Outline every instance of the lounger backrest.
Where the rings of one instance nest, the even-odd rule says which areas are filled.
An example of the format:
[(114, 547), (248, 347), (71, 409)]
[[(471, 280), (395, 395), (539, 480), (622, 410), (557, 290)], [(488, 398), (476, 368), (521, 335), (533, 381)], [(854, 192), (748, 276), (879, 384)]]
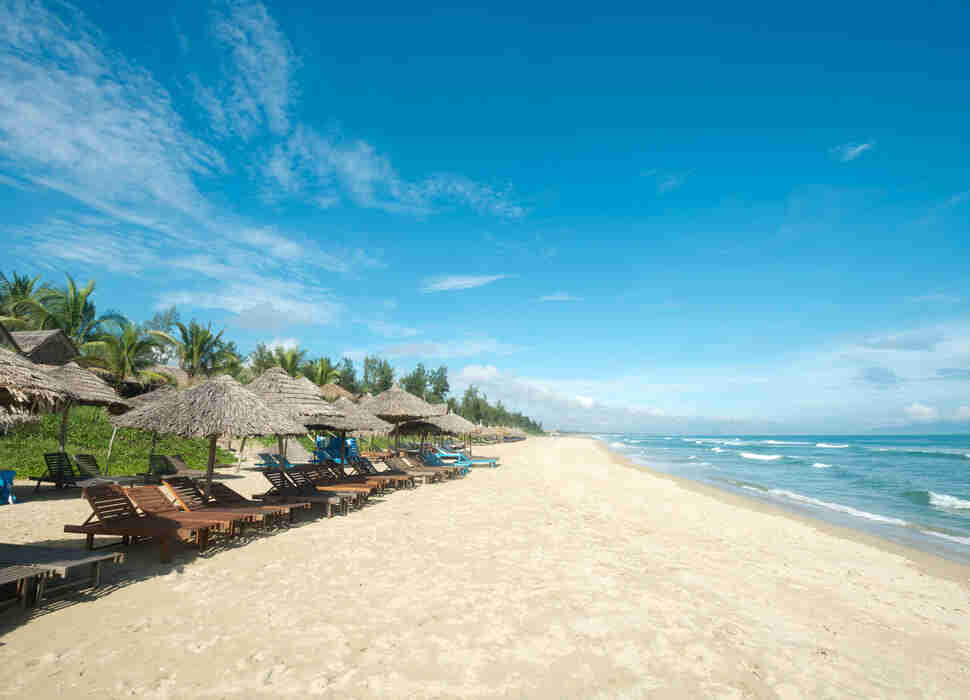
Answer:
[(101, 522), (110, 522), (139, 516), (134, 506), (123, 490), (116, 486), (111, 484), (88, 487), (83, 490), (83, 495), (91, 506), (94, 513)]
[(218, 503), (229, 505), (239, 504), (240, 505), (249, 503), (242, 495), (221, 482), (213, 482), (211, 485), (211, 494)]
[(313, 479), (307, 474), (305, 469), (291, 469), (293, 470), (288, 470), (285, 476), (289, 478), (297, 489), (307, 492), (315, 492), (315, 485)]
[(264, 469), (263, 474), (279, 494), (284, 495), (295, 493), (296, 489), (280, 469)]
[(156, 486), (137, 486), (126, 489), (126, 493), (137, 506), (144, 512), (151, 515), (163, 515), (169, 513), (178, 513), (182, 512), (175, 504), (170, 501), (160, 487)]
[(176, 471), (191, 471), (180, 453), (173, 456), (165, 456), (171, 466)]
[(100, 468), (94, 455), (86, 454), (76, 454), (74, 457), (79, 475), (83, 478), (94, 478), (102, 475)]
[(59, 483), (74, 483), (75, 479), (73, 468), (68, 455), (63, 452), (57, 452), (55, 453), (45, 453), (44, 458), (49, 474), (52, 480)]
[(198, 488), (193, 480), (187, 477), (179, 477), (167, 477), (163, 479), (163, 483), (167, 488), (178, 503), (187, 510), (192, 511), (205, 507), (208, 501), (203, 494)]

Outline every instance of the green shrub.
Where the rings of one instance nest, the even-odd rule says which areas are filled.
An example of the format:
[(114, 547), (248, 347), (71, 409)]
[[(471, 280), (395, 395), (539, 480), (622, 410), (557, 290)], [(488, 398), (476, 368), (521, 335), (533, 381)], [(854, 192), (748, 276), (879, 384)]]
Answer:
[[(16, 469), (18, 479), (41, 474), (45, 468), (43, 453), (59, 451), (60, 414), (43, 415), (39, 422), (21, 426), (0, 437), (0, 469)], [(84, 453), (95, 455), (103, 469), (113, 428), (103, 409), (94, 407), (73, 407), (70, 413), (67, 436), (67, 451), (69, 455)], [(147, 471), (152, 438), (150, 433), (129, 429), (119, 429), (113, 445), (109, 473), (114, 475), (133, 474)], [(194, 469), (206, 469), (208, 456), (208, 441), (204, 439), (185, 439), (159, 434), (155, 449), (156, 454), (181, 454), (188, 466)], [(226, 450), (217, 449), (217, 463), (235, 463), (235, 456)]]

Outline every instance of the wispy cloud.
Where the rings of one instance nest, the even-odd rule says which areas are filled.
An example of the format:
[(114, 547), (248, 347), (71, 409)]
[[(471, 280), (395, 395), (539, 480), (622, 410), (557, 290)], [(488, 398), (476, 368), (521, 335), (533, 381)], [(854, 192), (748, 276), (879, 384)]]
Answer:
[(866, 152), (875, 148), (877, 142), (873, 141), (858, 143), (852, 142), (833, 147), (829, 151), (832, 156), (843, 162), (849, 162), (855, 160)]
[(497, 275), (453, 275), (429, 278), (425, 279), (421, 289), (424, 293), (447, 291), (461, 290), (480, 287), (505, 278), (504, 274)]
[(224, 130), (229, 129), (247, 141), (264, 127), (277, 134), (286, 134), (290, 124), (290, 102), (296, 91), (293, 74), (298, 62), (292, 47), (277, 23), (259, 2), (232, 1), (213, 12), (212, 34), (218, 44), (228, 55), (228, 65), (225, 73), (229, 98), (223, 105), (218, 102), (213, 94), (197, 87), (196, 96), (200, 104)]
[(867, 348), (883, 350), (921, 351), (931, 350), (944, 340), (943, 332), (933, 329), (902, 332), (869, 338), (863, 341), (862, 345)]
[(908, 301), (921, 304), (959, 304), (963, 299), (959, 296), (951, 294), (937, 292), (935, 293), (930, 293), (910, 298)]
[(389, 338), (407, 338), (417, 336), (420, 332), (417, 328), (401, 325), (390, 321), (382, 320), (373, 320), (366, 323), (368, 329), (373, 333)]
[(558, 292), (551, 294), (545, 295), (538, 298), (538, 302), (579, 302), (583, 301), (583, 297), (575, 296), (565, 292)]
[(898, 385), (902, 381), (894, 371), (885, 367), (877, 366), (872, 366), (860, 370), (858, 374), (858, 380), (864, 383), (880, 389), (884, 389)]

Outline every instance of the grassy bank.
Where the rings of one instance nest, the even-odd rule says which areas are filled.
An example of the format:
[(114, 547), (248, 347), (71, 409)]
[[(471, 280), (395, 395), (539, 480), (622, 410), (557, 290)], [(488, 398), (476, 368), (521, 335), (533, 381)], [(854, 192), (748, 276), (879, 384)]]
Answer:
[[(0, 437), (0, 469), (16, 469), (18, 479), (42, 473), (45, 468), (43, 454), (59, 450), (60, 415), (44, 415), (39, 422), (19, 427)], [(68, 428), (67, 454), (87, 453), (95, 455), (100, 465), (104, 467), (112, 428), (103, 409), (91, 407), (76, 407), (71, 410)], [(129, 429), (119, 429), (113, 445), (110, 474), (132, 474), (146, 471), (151, 447), (151, 434)], [(181, 454), (189, 466), (196, 469), (204, 469), (208, 458), (208, 442), (204, 439), (186, 439), (160, 435), (154, 451), (158, 454)], [(236, 459), (231, 453), (220, 449), (217, 454), (217, 462), (232, 462)]]

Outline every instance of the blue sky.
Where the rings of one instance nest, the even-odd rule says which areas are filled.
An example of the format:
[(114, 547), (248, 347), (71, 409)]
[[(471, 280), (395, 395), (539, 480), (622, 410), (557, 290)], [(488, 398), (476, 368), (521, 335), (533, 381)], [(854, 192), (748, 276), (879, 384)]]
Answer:
[(7, 251), (2, 268), (98, 279), (98, 308), (119, 310), (138, 320), (173, 302), (184, 316), (210, 320), (247, 350), (260, 341), (296, 342), (318, 355), (384, 353), (399, 368), (446, 363), (458, 391), (472, 383), (552, 426), (683, 431), (846, 431), (970, 422), (970, 294), (966, 275), (970, 216), (968, 10), (956, 2), (892, 13), (885, 5), (817, 5), (804, 15), (779, 4), (678, 7), (678, 13), (642, 14), (642, 4), (598, 3), (594, 8), (518, 3), (484, 9), (391, 4), (343, 13), (314, 3), (174, 2), (153, 7), (96, 1), (76, 6), (0, 0), (0, 232)]

